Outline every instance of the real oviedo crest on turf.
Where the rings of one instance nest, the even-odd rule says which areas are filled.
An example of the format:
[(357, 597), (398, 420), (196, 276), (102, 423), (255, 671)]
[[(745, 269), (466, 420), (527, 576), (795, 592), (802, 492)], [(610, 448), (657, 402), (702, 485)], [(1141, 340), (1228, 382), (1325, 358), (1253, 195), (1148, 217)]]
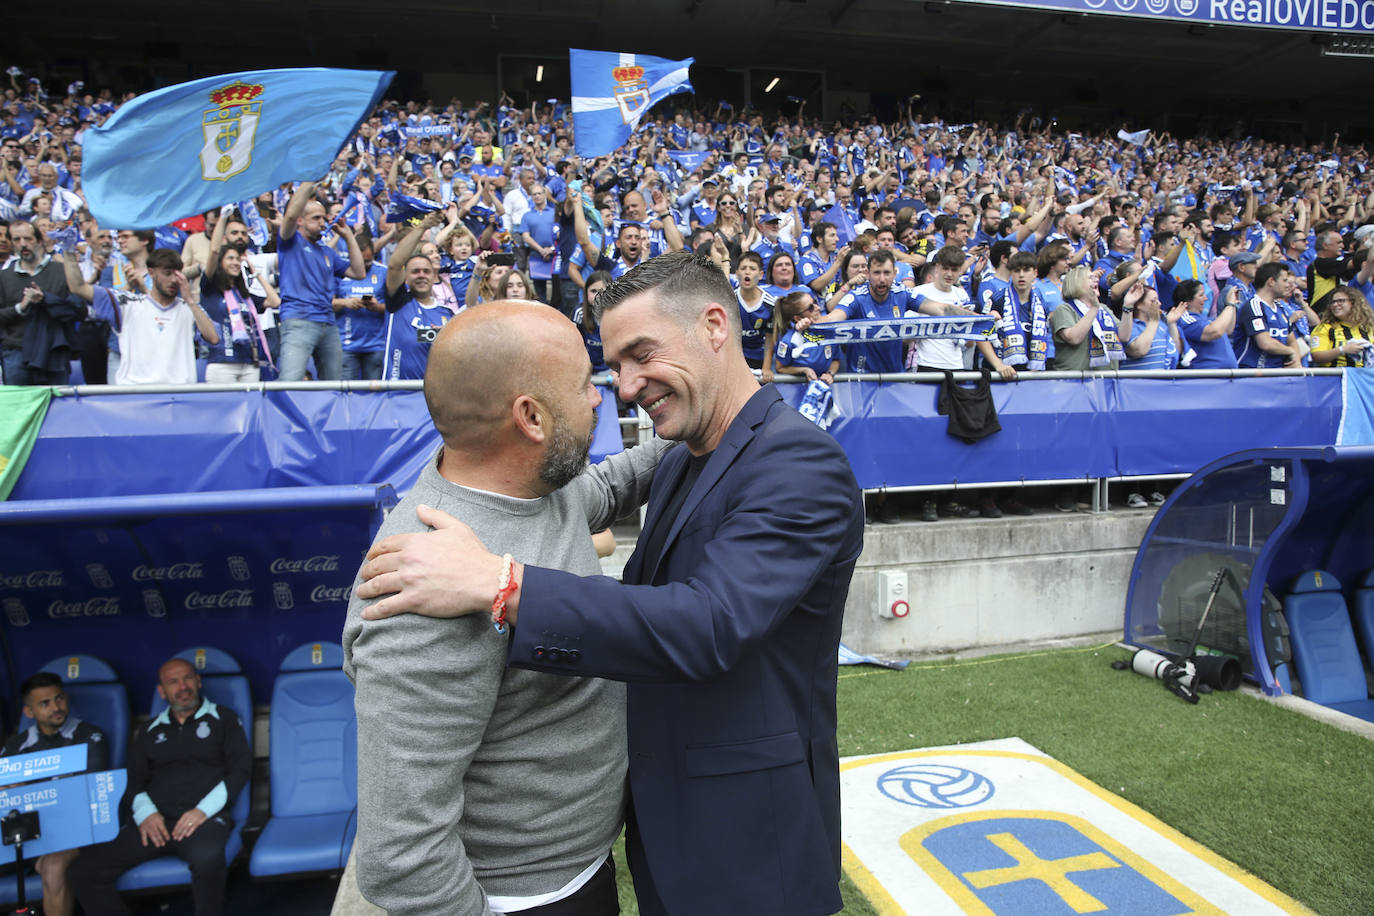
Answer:
[(214, 107), (204, 111), (202, 127), (205, 142), (200, 154), (203, 180), (225, 180), (244, 171), (251, 163), (254, 142), (262, 111), (264, 87), (260, 84), (251, 84), (237, 80), (213, 91), (209, 96)]

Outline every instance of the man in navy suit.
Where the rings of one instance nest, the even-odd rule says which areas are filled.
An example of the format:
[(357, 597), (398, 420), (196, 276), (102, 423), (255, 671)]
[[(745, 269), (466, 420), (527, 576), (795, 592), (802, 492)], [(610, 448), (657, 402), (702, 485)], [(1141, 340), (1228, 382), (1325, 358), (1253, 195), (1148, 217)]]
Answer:
[[(683, 443), (664, 455), (650, 497), (644, 532), (620, 582), (513, 563), (509, 576), (519, 586), (506, 603), (513, 626), (509, 664), (541, 671), (626, 680), (630, 789), (628, 852), (641, 914), (827, 915), (841, 909), (836, 683), (838, 640), (851, 573), (862, 547), (862, 501), (846, 457), (834, 441), (784, 403), (772, 385), (760, 386), (743, 359), (735, 297), (724, 275), (708, 261), (683, 250), (647, 261), (607, 288), (598, 298), (607, 362), (618, 375), (620, 395), (648, 412), (659, 435)], [(362, 572), (361, 598), (387, 595), (365, 617), (411, 612), (443, 616), (490, 611), (507, 561), (488, 553), (467, 527), (439, 513), (421, 509), (420, 519), (440, 530), (388, 539), (375, 546)]]

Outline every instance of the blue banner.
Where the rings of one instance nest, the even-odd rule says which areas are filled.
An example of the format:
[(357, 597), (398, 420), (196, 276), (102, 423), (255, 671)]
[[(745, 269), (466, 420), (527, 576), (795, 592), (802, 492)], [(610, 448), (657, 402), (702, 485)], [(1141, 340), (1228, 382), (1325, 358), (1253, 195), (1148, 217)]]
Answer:
[(1102, 14), (1183, 21), (1189, 23), (1329, 32), (1374, 33), (1374, 0), (961, 0), (965, 2), (1030, 9)]
[(692, 151), (670, 150), (668, 155), (688, 174), (695, 172), (710, 155), (710, 151)]
[(80, 773), (87, 768), (87, 745), (82, 743), (69, 746), (0, 758), (0, 785), (8, 785)]
[[(1341, 413), (1341, 379), (1333, 376), (1161, 379), (1108, 376), (993, 384), (991, 388), (1002, 431), (971, 445), (947, 434), (948, 418), (937, 413), (939, 383), (839, 382), (832, 387), (838, 415), (828, 430), (845, 450), (860, 485), (865, 488), (1012, 481), (1059, 480), (1192, 472), (1211, 460), (1247, 448), (1334, 443)], [(788, 403), (800, 407), (807, 385), (779, 386)]]
[[(34, 446), (28, 469), (17, 480), (11, 501), (137, 494), (164, 494), (280, 487), (388, 483), (404, 495), (441, 444), (419, 389), (384, 391), (194, 391), (181, 394), (132, 394), (53, 399)], [(593, 462), (623, 450), (614, 394), (605, 389), (591, 452)], [(168, 460), (167, 443), (175, 442), (176, 460)]]
[(1348, 370), (1343, 376), (1344, 408), (1337, 443), (1343, 445), (1374, 445), (1374, 372), (1359, 370)]
[(689, 80), (689, 70), (694, 58), (677, 61), (630, 53), (606, 52), (569, 49), (575, 148), (579, 156), (590, 158), (609, 154), (626, 142), (646, 112), (656, 103), (671, 94), (694, 91)]
[(83, 186), (92, 214), (102, 226), (131, 229), (152, 228), (238, 200), (251, 199), (286, 182), (313, 179), (326, 173), (343, 144), (381, 98), (395, 73), (312, 68), (242, 72), (175, 85), (135, 98), (102, 125), (85, 133)]
[[(45, 854), (110, 841), (118, 834), (118, 808), (127, 784), (127, 772), (122, 769), (69, 776), (37, 783), (0, 789), (0, 811), (38, 812), (41, 837), (24, 845), (25, 859), (32, 859)], [(12, 882), (14, 876), (5, 876)]]

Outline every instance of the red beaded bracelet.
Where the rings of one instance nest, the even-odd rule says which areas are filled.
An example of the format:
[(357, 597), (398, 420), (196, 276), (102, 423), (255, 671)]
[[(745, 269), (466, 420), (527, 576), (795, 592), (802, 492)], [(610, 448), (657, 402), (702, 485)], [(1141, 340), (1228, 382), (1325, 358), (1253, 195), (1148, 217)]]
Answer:
[(518, 589), (518, 583), (514, 582), (513, 571), (513, 556), (505, 553), (502, 558), (503, 564), (498, 581), (498, 590), (493, 602), (491, 611), (493, 626), (498, 633), (505, 633), (507, 629), (506, 603), (508, 598)]

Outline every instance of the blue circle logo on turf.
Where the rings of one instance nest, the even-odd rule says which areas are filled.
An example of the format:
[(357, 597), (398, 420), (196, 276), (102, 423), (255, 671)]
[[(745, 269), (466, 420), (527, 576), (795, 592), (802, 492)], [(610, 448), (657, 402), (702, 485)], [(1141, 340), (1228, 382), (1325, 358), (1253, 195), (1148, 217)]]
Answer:
[(895, 768), (882, 774), (875, 783), (881, 793), (894, 801), (919, 807), (940, 809), (973, 807), (992, 797), (995, 791), (993, 783), (984, 775), (960, 767), (936, 764), (913, 764)]

